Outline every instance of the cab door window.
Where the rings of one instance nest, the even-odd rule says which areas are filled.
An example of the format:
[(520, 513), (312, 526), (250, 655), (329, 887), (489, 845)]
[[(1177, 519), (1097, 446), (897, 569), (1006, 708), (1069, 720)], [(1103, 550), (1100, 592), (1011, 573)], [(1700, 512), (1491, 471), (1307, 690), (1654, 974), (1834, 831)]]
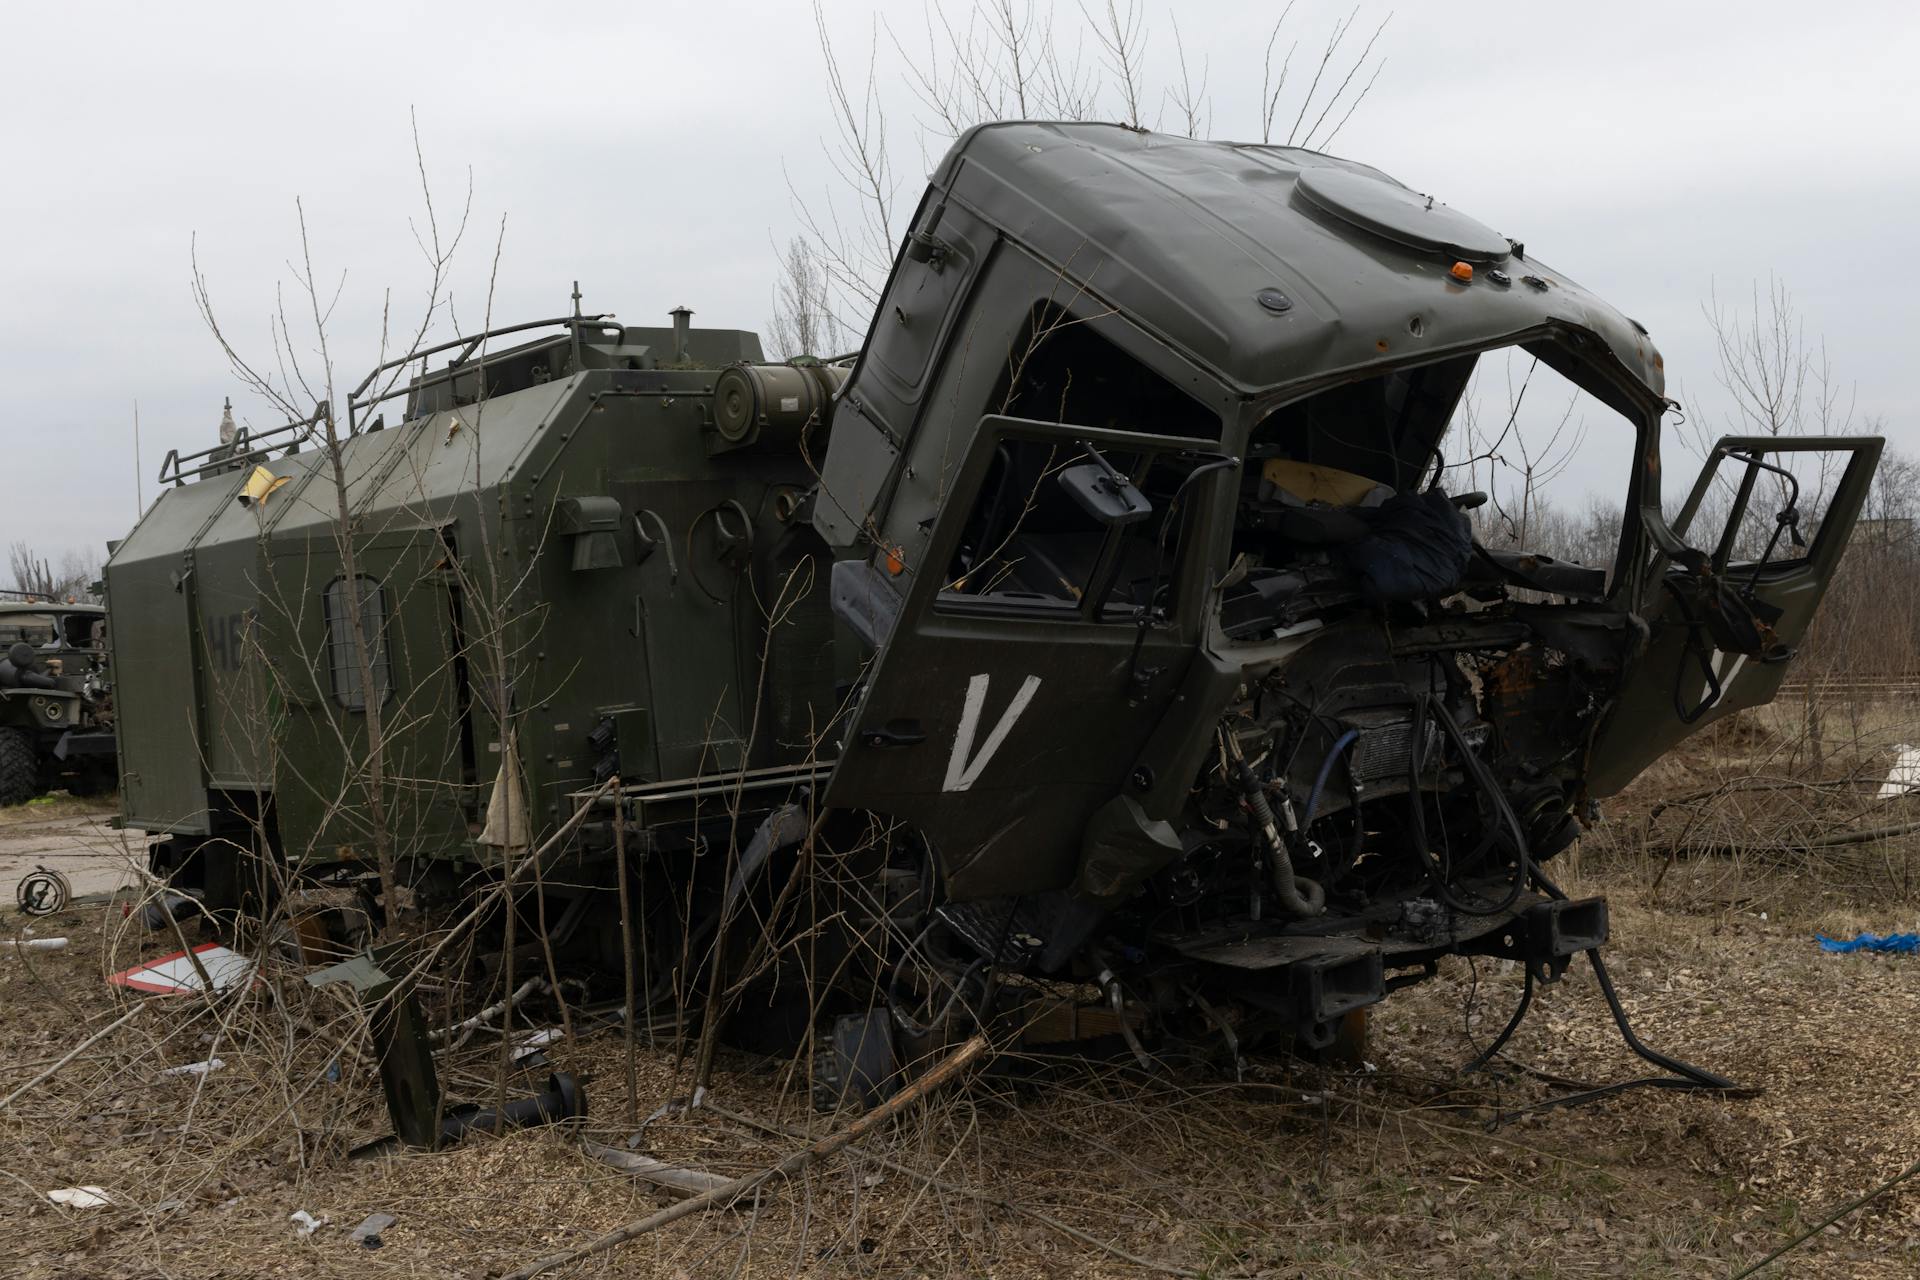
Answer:
[[(1051, 303), (1038, 306), (1012, 349), (992, 402), (1005, 417), (1055, 424), (1051, 431), (1003, 435), (984, 481), (970, 501), (968, 518), (948, 564), (938, 607), (950, 610), (975, 605), (1006, 613), (1115, 622), (1167, 616), (1178, 585), (1185, 484), (1221, 433), (1219, 416), (1104, 332), (1104, 317), (1078, 318)], [(1118, 524), (1085, 510), (1072, 491), (1070, 471), (1090, 465), (1125, 478), (1152, 508), (1141, 520)], [(1166, 437), (1188, 438), (1193, 448), (1169, 449)], [(1138, 442), (1154, 435), (1163, 438), (1150, 448)]]
[[(949, 564), (936, 608), (953, 613), (982, 609), (1001, 614), (1127, 622), (1168, 617), (1179, 585), (1186, 519), (1185, 484), (1201, 456), (1190, 452), (1126, 451), (1056, 436), (1050, 439), (1003, 438), (972, 506)], [(1063, 481), (1070, 469), (1087, 466), (1110, 468), (1134, 487), (1151, 508), (1142, 518), (1122, 525), (1103, 521), (1081, 507)]]

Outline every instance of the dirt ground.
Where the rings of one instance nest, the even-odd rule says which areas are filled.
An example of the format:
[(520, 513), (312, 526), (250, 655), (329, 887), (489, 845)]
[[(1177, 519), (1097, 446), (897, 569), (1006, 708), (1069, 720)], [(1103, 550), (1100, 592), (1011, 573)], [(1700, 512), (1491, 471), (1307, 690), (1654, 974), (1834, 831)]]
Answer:
[[(688, 1218), (558, 1274), (570, 1276), (976, 1276), (1447, 1277), (1728, 1276), (1920, 1157), (1920, 959), (1820, 953), (1813, 935), (1914, 927), (1915, 901), (1894, 889), (1920, 850), (1885, 841), (1854, 864), (1858, 886), (1827, 889), (1803, 867), (1659, 855), (1662, 830), (1641, 807), (1600, 830), (1559, 865), (1571, 891), (1608, 893), (1613, 905), (1612, 970), (1639, 1034), (1656, 1047), (1738, 1079), (1753, 1097), (1635, 1090), (1570, 1110), (1519, 1110), (1563, 1092), (1540, 1077), (1610, 1083), (1646, 1073), (1624, 1049), (1584, 966), (1544, 992), (1495, 1073), (1462, 1079), (1457, 1070), (1508, 1018), (1521, 976), (1500, 963), (1449, 961), (1438, 978), (1378, 1006), (1363, 1067), (1324, 1071), (1277, 1058), (1253, 1061), (1240, 1081), (1226, 1065), (1060, 1064), (1022, 1076), (990, 1073), (916, 1110), (859, 1146), (728, 1210)], [(178, 945), (138, 930), (111, 904), (32, 923), (35, 934), (72, 940), (62, 952), (0, 951), (0, 1096), (10, 1093), (141, 999), (142, 1013), (0, 1112), (0, 1270), (15, 1277), (493, 1276), (658, 1209), (668, 1198), (585, 1155), (574, 1135), (551, 1128), (474, 1139), (452, 1151), (349, 1162), (346, 1149), (385, 1130), (376, 1076), (356, 1050), (351, 1010), (288, 974), (243, 1000), (133, 997), (105, 986), (104, 973)], [(837, 1121), (811, 1115), (791, 1064), (723, 1053), (708, 1108), (648, 1124), (637, 1148), (670, 1163), (734, 1176), (770, 1164)], [(1920, 1179), (1878, 1197), (1765, 1272), (1781, 1276), (1905, 1277), (1920, 1274)], [(631, 1133), (620, 1030), (583, 1019), (552, 1051), (553, 1067), (581, 1075), (591, 1101), (585, 1136), (615, 1144)], [(479, 1036), (442, 1065), (450, 1096), (485, 1102), (502, 1086), (499, 1040)], [(637, 1053), (637, 1116), (689, 1091), (690, 1068), (666, 1041)], [(376, 1210), (396, 1217), (375, 1252), (349, 1242), (350, 1229)], [(86, 1210), (49, 1204), (48, 1190), (99, 1186), (111, 1203)], [(160, 1077), (160, 1070), (214, 1056), (228, 1065), (205, 1077)], [(547, 1066), (507, 1074), (508, 1094), (537, 1091)], [(297, 1209), (326, 1223), (307, 1236), (288, 1217)], [(1675, 774), (1655, 781), (1669, 795), (1701, 780)], [(0, 933), (15, 937), (25, 922), (9, 912)]]
[(76, 895), (110, 892), (136, 882), (132, 869), (141, 846), (108, 825), (118, 812), (112, 798), (83, 800), (57, 792), (0, 814), (0, 884), (11, 904), (14, 885), (39, 865), (65, 874)]

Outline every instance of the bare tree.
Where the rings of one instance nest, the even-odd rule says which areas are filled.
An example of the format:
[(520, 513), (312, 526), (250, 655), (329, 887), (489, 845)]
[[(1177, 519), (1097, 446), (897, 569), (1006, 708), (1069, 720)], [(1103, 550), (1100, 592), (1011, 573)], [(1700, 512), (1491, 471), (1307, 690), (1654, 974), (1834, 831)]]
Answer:
[[(1805, 322), (1785, 281), (1770, 276), (1764, 288), (1755, 280), (1746, 306), (1724, 303), (1716, 287), (1701, 308), (1716, 342), (1715, 379), (1727, 396), (1729, 408), (1713, 426), (1703, 415), (1690, 421), (1691, 444), (1703, 456), (1709, 456), (1717, 432), (1773, 438), (1847, 434), (1855, 413), (1853, 391), (1836, 378), (1823, 340), (1808, 339)], [(1825, 677), (1863, 665), (1860, 642), (1869, 615), (1884, 617), (1900, 612), (1891, 602), (1911, 591), (1911, 582), (1897, 577), (1882, 584), (1887, 603), (1876, 606), (1846, 584), (1854, 575), (1843, 571), (1803, 640), (1798, 674), (1805, 678), (1800, 740), (1814, 769), (1822, 766), (1827, 746), (1825, 695), (1817, 690)], [(1769, 460), (1793, 475), (1768, 473), (1765, 485), (1777, 500), (1769, 505), (1753, 494), (1734, 533), (1736, 556), (1755, 560), (1776, 546), (1783, 555), (1796, 554), (1779, 539), (1788, 518), (1810, 531), (1817, 529), (1841, 456), (1820, 451), (1777, 455)], [(1719, 538), (1731, 516), (1742, 466), (1722, 466), (1716, 472), (1714, 485), (1688, 533), (1695, 544)]]
[(768, 322), (768, 336), (773, 352), (781, 358), (790, 359), (801, 356), (825, 356), (840, 352), (846, 345), (846, 330), (832, 311), (829, 275), (812, 241), (799, 235), (788, 239), (775, 289), (773, 313)]
[[(329, 284), (316, 271), (303, 201), (294, 201), (300, 254), (291, 264), (294, 306), (281, 293), (270, 323), (276, 365), (272, 370), (244, 356), (223, 329), (195, 248), (192, 264), (192, 289), (201, 317), (241, 382), (293, 423), (308, 422), (307, 439), (321, 450), (331, 490), (335, 545), (346, 590), (339, 593), (345, 616), (344, 635), (364, 705), (354, 709), (364, 717), (364, 744), (352, 755), (361, 761), (359, 799), (365, 811), (389, 925), (401, 914), (404, 899), (396, 867), (387, 773), (389, 732), (383, 698), (371, 695), (383, 685), (375, 670), (379, 660), (378, 624), (369, 619), (360, 561), (369, 532), (357, 526), (345, 453), (353, 428), (343, 420), (329, 325), (346, 277)], [(412, 228), (429, 273), (418, 324), (403, 339), (403, 351), (416, 350), (447, 303), (447, 280), (471, 210), (471, 175), (464, 208), (449, 233), (435, 207), (416, 121), (412, 135), (426, 224)], [(383, 306), (376, 367), (385, 363), (392, 345), (390, 292)], [(397, 367), (371, 393), (376, 399), (406, 373)]]
[[(1200, 56), (1198, 81), (1178, 19), (1169, 13), (1173, 57), (1157, 59), (1153, 31), (1138, 0), (1078, 0), (1065, 23), (1057, 23), (1053, 7), (1031, 0), (926, 1), (921, 30), (907, 36), (877, 14), (864, 42), (854, 46), (837, 39), (817, 1), (814, 15), (835, 134), (822, 144), (832, 178), (817, 192), (802, 191), (788, 176), (796, 216), (823, 287), (807, 298), (848, 333), (858, 333), (876, 306), (902, 234), (894, 150), (904, 141), (887, 101), (903, 90), (919, 110), (910, 137), (924, 171), (949, 142), (977, 124), (1003, 119), (1106, 120), (1144, 131), (1161, 127), (1162, 108), (1172, 107), (1175, 127), (1194, 137), (1211, 128), (1210, 59)], [(1299, 41), (1280, 46), (1294, 8), (1290, 2), (1275, 21), (1264, 49), (1259, 118), (1248, 122), (1263, 142), (1326, 148), (1369, 93), (1385, 60), (1376, 50), (1387, 18), (1361, 43), (1356, 27), (1358, 7), (1338, 18), (1325, 35), (1303, 92), (1288, 94), (1288, 75)], [(795, 329), (784, 287), (776, 295), (775, 335)], [(1276, 140), (1283, 105), (1293, 108), (1291, 123)], [(792, 278), (792, 243), (782, 255), (782, 275)], [(1163, 61), (1173, 63), (1169, 76), (1156, 70)]]
[(14, 541), (9, 548), (9, 566), (15, 590), (33, 595), (52, 597), (54, 593), (54, 581), (46, 560), (39, 556), (31, 544), (24, 541)]
[(101, 558), (97, 555), (70, 548), (61, 552), (57, 568), (28, 541), (18, 539), (9, 545), (8, 560), (12, 591), (57, 601), (90, 601), (94, 599), (93, 585), (100, 576)]
[[(1498, 415), (1499, 429), (1490, 435), (1482, 428), (1478, 373), (1462, 396), (1457, 415), (1458, 433), (1469, 455), (1447, 469), (1465, 469), (1465, 490), (1483, 489), (1490, 501), (1475, 513), (1476, 533), (1487, 544), (1523, 547), (1573, 559), (1569, 549), (1592, 541), (1607, 521), (1591, 509), (1582, 516), (1552, 502), (1546, 491), (1573, 466), (1586, 435), (1585, 419), (1575, 416), (1583, 397), (1578, 388), (1566, 383), (1567, 403), (1549, 423), (1521, 423), (1540, 363), (1531, 358), (1516, 384), (1513, 351), (1507, 351), (1504, 366), (1505, 398)], [(1612, 527), (1617, 534), (1618, 510), (1613, 513)]]
[(1106, 0), (1103, 8), (1097, 13), (1089, 12), (1083, 3), (1080, 10), (1088, 22), (1103, 53), (1111, 80), (1111, 86), (1121, 108), (1121, 122), (1135, 129), (1144, 128), (1141, 109), (1144, 92), (1142, 59), (1146, 34), (1141, 14), (1132, 0), (1121, 6), (1114, 0)]
[(1184, 42), (1177, 20), (1169, 20), (1174, 37), (1179, 71), (1179, 84), (1168, 89), (1168, 98), (1179, 114), (1184, 133), (1190, 137), (1200, 137), (1207, 133), (1210, 120), (1210, 101), (1208, 95), (1210, 71), (1209, 59), (1202, 58), (1199, 87), (1194, 86)]
[[(1785, 282), (1770, 276), (1764, 289), (1755, 281), (1746, 307), (1724, 303), (1715, 287), (1701, 309), (1716, 342), (1715, 380), (1728, 396), (1729, 408), (1715, 424), (1702, 415), (1689, 420), (1688, 442), (1703, 458), (1710, 453), (1716, 432), (1772, 437), (1844, 434), (1851, 429), (1854, 412), (1853, 387), (1842, 385), (1834, 373), (1824, 340), (1810, 340), (1796, 302)], [(1801, 510), (1816, 512), (1832, 477), (1833, 456), (1823, 453), (1774, 459), (1799, 476)], [(1784, 477), (1773, 476), (1784, 501), (1790, 487)]]

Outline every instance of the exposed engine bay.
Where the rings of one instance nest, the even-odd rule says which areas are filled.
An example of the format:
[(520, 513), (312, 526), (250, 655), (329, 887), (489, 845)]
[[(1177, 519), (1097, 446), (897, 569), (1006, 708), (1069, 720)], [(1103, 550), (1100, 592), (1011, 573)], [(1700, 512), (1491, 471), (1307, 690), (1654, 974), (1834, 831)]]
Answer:
[[(1541, 867), (1573, 842), (1594, 805), (1583, 792), (1586, 754), (1625, 671), (1648, 638), (1640, 619), (1605, 606), (1605, 572), (1480, 545), (1466, 513), (1487, 501), (1485, 493), (1446, 494), (1429, 468), (1420, 489), (1293, 457), (1259, 435), (1246, 465), (1200, 452), (1160, 459), (1055, 450), (1037, 470), (1002, 446), (994, 476), (1027, 491), (985, 505), (1024, 513), (1020, 529), (975, 520), (958, 557), (949, 592), (982, 574), (1000, 598), (1085, 603), (1085, 595), (1048, 584), (1087, 582), (1101, 616), (1154, 617), (1172, 604), (1166, 533), (1188, 517), (1180, 502), (1205, 470), (1237, 472), (1230, 569), (1219, 586), (1216, 637), (1223, 656), (1247, 655), (1177, 815), (1160, 826), (1154, 857), (1126, 856), (1099, 898), (1080, 891), (942, 903), (914, 943), (940, 973), (904, 1024), (927, 1043), (923, 1014), (992, 1013), (991, 969), (1094, 982), (1113, 1016), (1098, 1024), (1146, 1058), (1156, 1035), (1225, 1035), (1236, 1050), (1263, 1039), (1315, 1050), (1335, 1043), (1343, 1021), (1396, 988), (1432, 975), (1440, 955), (1475, 950), (1526, 960), (1539, 980), (1554, 981), (1571, 958), (1606, 941), (1605, 902), (1565, 902)], [(1127, 503), (1160, 513), (1157, 537), (1124, 530), (1103, 574), (1100, 536), (1074, 527), (1046, 486), (1084, 483), (1075, 468), (1116, 476)], [(875, 1026), (865, 1014), (846, 1020), (841, 1041)]]

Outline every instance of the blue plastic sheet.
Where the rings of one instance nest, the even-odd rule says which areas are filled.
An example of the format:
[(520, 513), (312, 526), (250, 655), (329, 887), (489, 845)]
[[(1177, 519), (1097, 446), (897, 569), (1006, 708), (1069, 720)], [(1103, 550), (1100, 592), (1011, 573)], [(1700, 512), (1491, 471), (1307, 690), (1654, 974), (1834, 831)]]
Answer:
[(1821, 950), (1833, 953), (1850, 953), (1864, 951), (1892, 954), (1912, 954), (1920, 950), (1920, 933), (1896, 933), (1883, 935), (1864, 932), (1849, 940), (1839, 940), (1816, 934)]

